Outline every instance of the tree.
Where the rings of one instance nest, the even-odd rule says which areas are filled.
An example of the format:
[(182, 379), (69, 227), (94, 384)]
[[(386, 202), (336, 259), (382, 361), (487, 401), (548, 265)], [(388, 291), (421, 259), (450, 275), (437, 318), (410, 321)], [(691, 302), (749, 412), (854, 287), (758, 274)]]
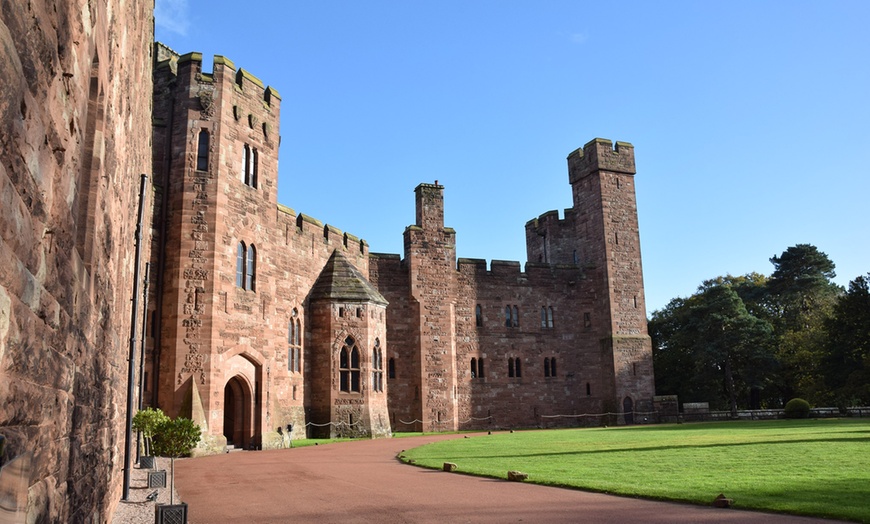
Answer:
[(823, 369), (825, 373), (825, 383), (831, 391), (833, 400), (842, 406), (856, 405), (865, 405), (870, 402), (870, 272), (866, 277), (860, 276), (850, 282), (848, 290), (837, 302), (830, 317), (825, 321), (826, 343), (826, 354), (823, 360)]
[(179, 417), (173, 420), (167, 419), (160, 423), (155, 432), (153, 442), (155, 452), (160, 456), (170, 457), (171, 465), (170, 504), (173, 504), (174, 482), (174, 462), (175, 458), (189, 454), (199, 441), (201, 436), (201, 428), (190, 419)]
[(835, 265), (826, 254), (809, 244), (799, 244), (789, 248), (779, 256), (775, 256), (770, 259), (775, 269), (768, 281), (769, 301), (777, 342), (777, 357), (782, 369), (778, 378), (781, 402), (797, 396), (809, 399), (813, 403), (825, 397), (825, 387), (820, 367), (825, 348), (825, 333), (823, 328), (825, 320), (830, 314), (841, 290), (833, 281)]
[(739, 296), (726, 278), (705, 281), (696, 294), (686, 299), (675, 299), (662, 311), (655, 312), (649, 326), (654, 345), (654, 361), (659, 394), (678, 394), (684, 399), (713, 401), (724, 400), (732, 415), (736, 417), (738, 400), (750, 389), (759, 386), (775, 363), (771, 357), (770, 347), (772, 330), (769, 323), (750, 314)]
[(132, 420), (132, 428), (137, 431), (141, 432), (143, 437), (143, 456), (149, 456), (152, 454), (152, 440), (156, 430), (161, 424), (169, 419), (159, 408), (155, 409), (149, 407), (138, 411)]

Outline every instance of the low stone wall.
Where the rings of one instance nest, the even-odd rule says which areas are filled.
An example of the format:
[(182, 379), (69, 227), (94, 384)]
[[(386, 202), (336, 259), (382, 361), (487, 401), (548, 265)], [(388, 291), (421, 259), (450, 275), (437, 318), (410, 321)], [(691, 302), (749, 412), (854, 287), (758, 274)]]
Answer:
[[(870, 407), (860, 407), (846, 408), (845, 412), (835, 407), (820, 407), (816, 408), (811, 408), (809, 418), (865, 417), (870, 417)], [(782, 419), (786, 418), (784, 409), (767, 409), (763, 410), (738, 410), (738, 419), (745, 420), (767, 420)], [(711, 411), (705, 415), (697, 412), (691, 414), (691, 421), (701, 421), (707, 420), (712, 421), (727, 420), (731, 420), (731, 411)], [(684, 421), (690, 421), (684, 414)]]

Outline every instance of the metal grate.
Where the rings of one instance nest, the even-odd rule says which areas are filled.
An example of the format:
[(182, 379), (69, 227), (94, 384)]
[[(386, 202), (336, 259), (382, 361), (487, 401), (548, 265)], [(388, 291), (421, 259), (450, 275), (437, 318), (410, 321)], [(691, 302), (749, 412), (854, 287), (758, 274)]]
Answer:
[(166, 470), (160, 470), (158, 471), (148, 471), (148, 488), (166, 488)]
[(159, 505), (155, 506), (155, 524), (187, 524), (187, 504), (185, 503), (175, 505)]

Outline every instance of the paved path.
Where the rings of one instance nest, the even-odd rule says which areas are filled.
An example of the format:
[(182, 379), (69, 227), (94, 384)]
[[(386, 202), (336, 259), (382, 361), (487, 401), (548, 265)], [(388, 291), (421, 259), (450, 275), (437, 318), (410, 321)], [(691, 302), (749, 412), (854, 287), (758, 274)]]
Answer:
[(428, 470), (400, 463), (395, 456), (402, 450), (458, 435), (369, 440), (350, 443), (256, 452), (244, 452), (176, 461), (176, 486), (182, 499), (189, 504), (189, 519), (192, 524), (230, 523), (280, 523), (297, 522), (330, 523), (578, 523), (582, 522), (609, 523), (639, 522), (650, 523), (793, 523), (831, 522), (823, 520), (641, 500)]

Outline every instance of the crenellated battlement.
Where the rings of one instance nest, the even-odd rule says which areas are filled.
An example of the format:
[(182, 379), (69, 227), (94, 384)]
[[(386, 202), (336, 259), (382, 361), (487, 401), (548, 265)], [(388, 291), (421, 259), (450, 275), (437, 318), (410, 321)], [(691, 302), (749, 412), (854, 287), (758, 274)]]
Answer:
[(633, 145), (627, 142), (616, 142), (615, 146), (610, 140), (596, 137), (581, 148), (574, 151), (567, 157), (569, 170), (569, 182), (573, 183), (596, 171), (602, 170), (634, 175), (636, 173), (634, 151)]
[(297, 235), (306, 235), (314, 239), (320, 237), (322, 242), (331, 245), (342, 246), (349, 251), (358, 252), (364, 255), (368, 253), (368, 245), (367, 241), (355, 235), (345, 232), (334, 226), (326, 224), (315, 218), (302, 213), (296, 214), (291, 208), (279, 204), (278, 209), (279, 213), (283, 213), (289, 216), (292, 222), (295, 217), (296, 231)]
[(264, 105), (268, 108), (281, 100), (278, 91), (270, 86), (266, 86), (262, 80), (244, 68), (237, 67), (230, 58), (220, 55), (214, 55), (213, 60), (212, 72), (203, 72), (203, 55), (199, 52), (191, 52), (184, 54), (180, 54), (160, 42), (155, 42), (154, 71), (168, 71), (182, 81), (193, 82), (212, 82), (221, 72), (227, 78), (231, 78), (236, 89), (241, 92), (252, 93), (263, 101)]

